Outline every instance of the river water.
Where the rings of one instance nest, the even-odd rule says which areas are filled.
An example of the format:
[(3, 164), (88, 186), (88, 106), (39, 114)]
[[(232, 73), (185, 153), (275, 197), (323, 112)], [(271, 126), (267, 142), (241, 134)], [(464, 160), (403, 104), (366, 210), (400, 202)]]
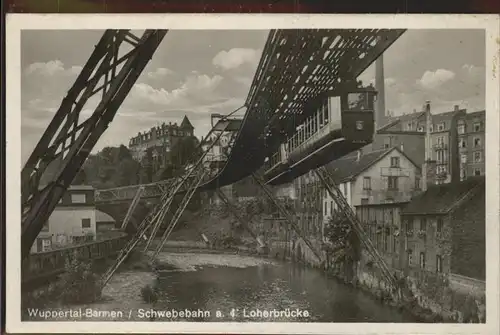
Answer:
[[(91, 305), (54, 307), (49, 315), (41, 315), (39, 310), (31, 310), (29, 320), (65, 320), (161, 321), (257, 321), (340, 322), (417, 322), (413, 317), (388, 306), (382, 304), (365, 293), (327, 277), (321, 271), (287, 263), (247, 256), (223, 254), (177, 253), (164, 253), (160, 255), (160, 262), (171, 264), (174, 269), (162, 271), (158, 276), (152, 273), (135, 271), (125, 271), (116, 274), (104, 290), (102, 300)], [(156, 288), (158, 299), (153, 303), (145, 303), (140, 292), (146, 284)]]

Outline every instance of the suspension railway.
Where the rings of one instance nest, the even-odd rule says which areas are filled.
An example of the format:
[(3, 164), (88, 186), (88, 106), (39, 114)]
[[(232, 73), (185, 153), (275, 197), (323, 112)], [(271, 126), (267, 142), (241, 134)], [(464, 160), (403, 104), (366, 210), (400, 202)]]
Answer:
[[(103, 277), (106, 284), (130, 252), (140, 246), (153, 257), (160, 251), (196, 190), (215, 190), (249, 176), (254, 178), (272, 200), (274, 198), (268, 185), (278, 185), (289, 181), (313, 169), (349, 220), (351, 225), (390, 283), (395, 282), (386, 265), (363, 231), (362, 227), (326, 169), (321, 166), (370, 143), (375, 132), (374, 111), (375, 88), (357, 83), (357, 77), (403, 34), (405, 30), (363, 29), (307, 29), (303, 30), (274, 30), (270, 32), (245, 103), (246, 113), (236, 128), (230, 119), (231, 113), (219, 121), (205, 138), (215, 135), (215, 140), (210, 146), (202, 142), (204, 154), (186, 168), (184, 175), (178, 178), (153, 184), (98, 191), (97, 201), (106, 201), (118, 198), (132, 201), (127, 218), (141, 197), (156, 197), (161, 200), (139, 225), (122, 250), (115, 263)], [(106, 30), (29, 158), (21, 173), (22, 189), (22, 254), (25, 259), (37, 235), (97, 142), (114, 118), (120, 106), (167, 33), (167, 30), (147, 30), (139, 37), (127, 30)], [(205, 158), (215, 143), (228, 131), (233, 134), (228, 157), (215, 173), (209, 171)], [(320, 260), (321, 255), (301, 232), (294, 215), (275, 202), (281, 214)], [(163, 234), (156, 250), (148, 252), (151, 243), (168, 211), (174, 214)], [(92, 115), (84, 120), (80, 114), (89, 98), (99, 95), (101, 100)], [(59, 168), (47, 185), (40, 185), (40, 179), (49, 164), (59, 161)], [(265, 162), (269, 167), (263, 176), (255, 174)], [(176, 206), (172, 206), (175, 194), (182, 194), (183, 200)], [(124, 53), (124, 44), (131, 50)]]

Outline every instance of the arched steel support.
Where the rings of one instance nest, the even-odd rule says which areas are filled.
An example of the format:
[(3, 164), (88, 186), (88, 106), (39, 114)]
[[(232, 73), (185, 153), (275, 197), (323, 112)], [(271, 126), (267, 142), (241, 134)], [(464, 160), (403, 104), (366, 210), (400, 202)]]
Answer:
[[(73, 180), (96, 143), (109, 125), (123, 101), (166, 34), (168, 30), (146, 30), (141, 37), (136, 37), (127, 30), (108, 30), (104, 34), (72, 87), (69, 91), (48, 127), (29, 158), (21, 173), (22, 185), (22, 258), (27, 256), (32, 245), (42, 227), (47, 220), (61, 197)], [(87, 101), (102, 91), (102, 96), (92, 115), (86, 121), (80, 121), (80, 114)], [(48, 165), (57, 162), (61, 163), (46, 185), (41, 189), (40, 180)], [(124, 42), (131, 44), (132, 50), (120, 57), (119, 51)]]

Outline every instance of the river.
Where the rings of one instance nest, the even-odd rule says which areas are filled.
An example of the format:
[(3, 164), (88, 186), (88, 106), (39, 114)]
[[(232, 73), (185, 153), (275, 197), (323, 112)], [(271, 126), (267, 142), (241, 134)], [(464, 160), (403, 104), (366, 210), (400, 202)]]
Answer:
[[(71, 306), (51, 310), (51, 316), (38, 314), (41, 310), (31, 310), (29, 320), (47, 319), (52, 321), (66, 319), (129, 321), (281, 321), (316, 322), (417, 322), (412, 316), (380, 303), (364, 292), (330, 278), (320, 271), (293, 264), (247, 256), (227, 254), (177, 253), (162, 253), (159, 258), (160, 262), (171, 264), (173, 269), (162, 271), (157, 277), (154, 273), (135, 271), (126, 271), (117, 273), (103, 291), (103, 299), (91, 305)], [(157, 288), (158, 298), (155, 303), (144, 303), (140, 289), (147, 285), (151, 285)]]

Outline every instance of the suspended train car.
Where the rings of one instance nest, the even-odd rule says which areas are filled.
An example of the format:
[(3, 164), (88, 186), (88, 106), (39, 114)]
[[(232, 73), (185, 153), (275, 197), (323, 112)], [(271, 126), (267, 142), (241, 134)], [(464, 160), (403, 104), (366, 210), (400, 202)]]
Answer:
[(374, 107), (377, 92), (372, 85), (365, 87), (358, 87), (347, 90), (330, 92), (325, 96), (321, 97), (309, 108), (313, 110), (304, 122), (297, 127), (295, 133), (282, 144), (278, 152), (269, 158), (267, 170), (265, 176), (268, 184), (277, 185), (287, 183), (311, 170), (326, 164), (347, 154), (363, 147), (372, 142), (375, 130)]

